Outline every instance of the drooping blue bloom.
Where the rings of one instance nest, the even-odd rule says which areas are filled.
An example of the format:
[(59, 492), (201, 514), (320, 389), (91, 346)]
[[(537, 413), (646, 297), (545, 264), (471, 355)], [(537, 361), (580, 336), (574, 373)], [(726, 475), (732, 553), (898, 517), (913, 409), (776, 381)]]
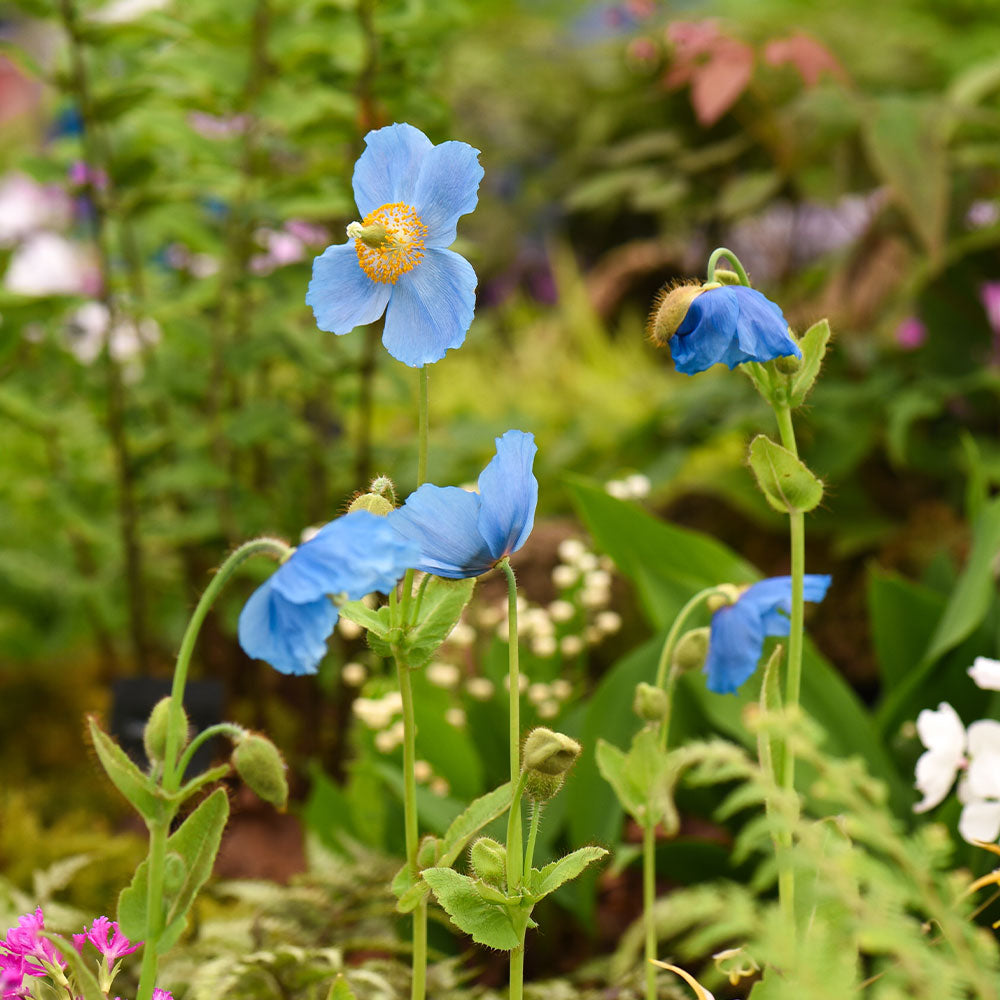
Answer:
[(503, 436), (496, 439), (496, 454), (479, 476), (479, 493), (474, 493), (455, 487), (440, 487), (430, 484), (421, 485), (401, 507), (388, 515), (388, 520), (401, 536), (419, 545), (422, 554), (416, 568), (431, 574), (454, 579), (477, 576), (489, 570), (502, 558), (518, 551), (532, 530), (539, 486), (531, 470), (536, 449), (533, 434), (509, 429)]
[[(734, 693), (753, 674), (761, 657), (765, 637), (789, 635), (792, 592), (791, 576), (765, 579), (752, 585), (742, 593), (734, 604), (722, 607), (714, 613), (711, 621), (708, 651), (704, 668), (709, 690), (718, 693)], [(815, 602), (822, 601), (831, 581), (830, 575), (808, 575), (804, 577), (804, 600)]]
[(408, 569), (415, 566), (419, 558), (419, 547), (398, 535), (384, 518), (359, 509), (327, 524), (311, 539), (294, 550), (289, 558), (252, 594), (240, 614), (238, 630), (240, 645), (250, 657), (267, 661), (280, 672), (290, 674), (314, 674), (326, 651), (326, 642), (340, 614), (331, 596), (354, 601), (374, 591), (388, 593)]
[(716, 363), (725, 363), (731, 369), (739, 364), (750, 361), (765, 362), (784, 356), (801, 357), (801, 352), (789, 333), (788, 325), (779, 306), (754, 289), (740, 285), (726, 285), (705, 291), (693, 298), (682, 321), (669, 342), (672, 358), (678, 372), (691, 375), (704, 371)]
[(461, 256), (447, 249), (456, 239), (457, 219), (475, 208), (483, 170), (478, 161), (479, 151), (464, 142), (450, 141), (435, 145), (419, 130), (407, 124), (395, 124), (368, 133), (365, 148), (355, 167), (352, 186), (362, 221), (348, 227), (349, 242), (330, 247), (315, 260), (306, 300), (313, 310), (319, 328), (341, 335), (386, 315), (382, 343), (393, 357), (414, 368), (443, 359), (447, 349), (461, 347), (473, 317), (477, 279), (472, 266)]

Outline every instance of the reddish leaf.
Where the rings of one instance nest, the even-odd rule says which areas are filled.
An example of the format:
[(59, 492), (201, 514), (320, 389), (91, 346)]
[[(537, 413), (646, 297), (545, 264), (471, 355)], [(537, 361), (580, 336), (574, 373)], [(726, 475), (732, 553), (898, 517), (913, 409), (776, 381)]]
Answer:
[(848, 76), (838, 61), (828, 49), (818, 41), (803, 33), (798, 32), (787, 38), (771, 40), (765, 47), (765, 60), (772, 66), (791, 64), (799, 73), (807, 87), (815, 86), (824, 73), (829, 73), (840, 82), (847, 84)]

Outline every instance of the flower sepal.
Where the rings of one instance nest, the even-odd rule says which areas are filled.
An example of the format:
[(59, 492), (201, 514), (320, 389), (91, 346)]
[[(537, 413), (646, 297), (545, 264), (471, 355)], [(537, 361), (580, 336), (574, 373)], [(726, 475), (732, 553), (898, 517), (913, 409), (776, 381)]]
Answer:
[(763, 435), (758, 435), (750, 444), (748, 460), (758, 485), (770, 506), (780, 513), (803, 513), (813, 510), (823, 498), (823, 484), (795, 454)]

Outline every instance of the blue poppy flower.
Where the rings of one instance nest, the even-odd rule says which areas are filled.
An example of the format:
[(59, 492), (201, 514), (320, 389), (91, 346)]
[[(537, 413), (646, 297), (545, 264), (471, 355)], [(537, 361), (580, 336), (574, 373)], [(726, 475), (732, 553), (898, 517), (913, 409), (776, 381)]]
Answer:
[(669, 342), (672, 357), (677, 371), (689, 375), (699, 373), (720, 362), (732, 369), (739, 364), (750, 361), (765, 362), (784, 356), (801, 357), (801, 352), (789, 333), (788, 325), (779, 306), (754, 289), (745, 286), (725, 285), (703, 291), (692, 299), (683, 320)]
[(419, 547), (398, 535), (384, 518), (365, 511), (354, 511), (325, 525), (313, 538), (296, 548), (285, 562), (250, 597), (239, 616), (238, 635), (243, 650), (253, 658), (265, 660), (283, 674), (314, 674), (326, 651), (326, 641), (338, 620), (339, 611), (331, 596), (344, 600), (356, 600), (376, 590), (387, 594), (408, 569), (415, 566), (419, 558)]
[(423, 484), (411, 495), (403, 506), (388, 515), (389, 522), (401, 536), (418, 544), (422, 553), (416, 568), (431, 574), (454, 579), (478, 576), (492, 568), (500, 559), (517, 551), (523, 544), (532, 530), (539, 485), (531, 470), (536, 449), (533, 434), (509, 429), (503, 436), (496, 439), (496, 454), (480, 475), (478, 482), (479, 492), (475, 493), (458, 488)]
[(478, 161), (479, 151), (464, 142), (450, 141), (435, 145), (419, 130), (407, 124), (394, 124), (367, 134), (366, 148), (354, 167), (353, 190), (362, 221), (348, 226), (349, 242), (330, 247), (315, 260), (306, 300), (313, 310), (319, 328), (340, 335), (377, 320), (385, 311), (383, 344), (393, 357), (414, 368), (443, 359), (447, 349), (461, 347), (473, 317), (477, 279), (472, 266), (461, 256), (447, 249), (456, 239), (457, 219), (475, 208), (483, 170)]
[[(733, 604), (721, 608), (714, 613), (711, 622), (708, 651), (704, 668), (707, 675), (707, 687), (715, 693), (734, 693), (753, 674), (761, 657), (765, 636), (784, 636), (789, 634), (792, 593), (791, 577), (785, 576), (760, 581), (747, 588)], [(823, 599), (831, 581), (829, 575), (804, 575), (804, 600), (818, 602)]]

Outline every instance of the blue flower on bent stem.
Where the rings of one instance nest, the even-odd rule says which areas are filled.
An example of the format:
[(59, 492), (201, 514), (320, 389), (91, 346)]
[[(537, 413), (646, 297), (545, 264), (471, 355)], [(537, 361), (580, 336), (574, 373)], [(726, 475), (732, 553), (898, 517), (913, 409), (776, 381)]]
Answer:
[[(704, 670), (707, 675), (707, 688), (716, 693), (734, 693), (753, 674), (762, 655), (764, 639), (768, 636), (785, 636), (789, 634), (792, 593), (792, 577), (784, 576), (761, 581), (748, 587), (733, 604), (719, 608), (712, 617), (708, 650)], [(807, 574), (804, 578), (803, 599), (814, 602), (822, 601), (831, 582), (831, 576)]]
[(387, 519), (401, 536), (419, 545), (421, 553), (417, 568), (430, 574), (454, 579), (478, 576), (488, 571), (502, 558), (515, 552), (523, 545), (532, 530), (539, 486), (531, 470), (537, 449), (533, 434), (510, 429), (496, 440), (496, 454), (479, 476), (477, 494), (455, 487), (440, 487), (430, 484), (421, 485), (407, 500), (404, 506), (389, 514)]
[(725, 285), (703, 291), (692, 299), (683, 320), (669, 342), (672, 358), (678, 372), (691, 375), (704, 371), (717, 363), (724, 363), (731, 369), (747, 361), (765, 362), (786, 356), (801, 358), (801, 352), (789, 333), (788, 325), (780, 308), (755, 289), (739, 285)]
[(313, 538), (296, 548), (285, 562), (250, 596), (239, 617), (238, 635), (241, 646), (250, 657), (265, 660), (283, 674), (314, 674), (326, 651), (326, 643), (340, 615), (332, 596), (353, 601), (375, 591), (388, 593), (408, 569), (416, 565), (420, 549), (394, 531), (385, 518), (363, 511), (352, 512), (325, 525)]
[(394, 358), (414, 368), (442, 359), (448, 349), (461, 347), (473, 318), (477, 280), (473, 267), (461, 256), (447, 249), (456, 239), (457, 219), (475, 208), (483, 170), (478, 161), (479, 151), (464, 142), (450, 141), (435, 145), (419, 130), (409, 124), (395, 124), (368, 133), (365, 150), (356, 163), (353, 178), (354, 197), (363, 220), (348, 227), (349, 242), (328, 247), (315, 261), (305, 302), (312, 307), (319, 328), (342, 336), (385, 315), (382, 343)]

